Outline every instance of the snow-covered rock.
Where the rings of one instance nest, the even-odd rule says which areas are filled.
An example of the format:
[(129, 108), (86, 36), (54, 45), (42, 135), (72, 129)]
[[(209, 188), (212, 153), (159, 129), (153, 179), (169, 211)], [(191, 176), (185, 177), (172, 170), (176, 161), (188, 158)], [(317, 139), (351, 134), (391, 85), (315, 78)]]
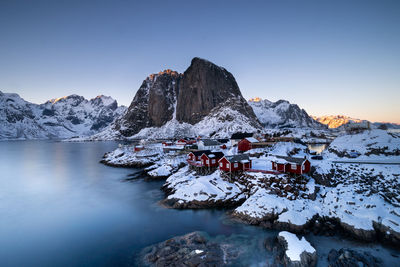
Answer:
[(118, 105), (116, 101), (110, 97), (105, 96), (101, 96), (88, 100), (81, 96), (73, 95), (51, 100), (39, 105), (28, 102), (21, 98), (18, 94), (6, 93), (0, 92), (0, 139), (37, 139), (60, 138), (69, 138), (75, 136), (85, 136), (92, 135), (104, 129), (125, 112), (126, 107)]
[(163, 188), (170, 195), (162, 202), (165, 204), (174, 208), (200, 208), (223, 207), (227, 207), (238, 204), (243, 201), (245, 197), (242, 192), (244, 187), (238, 183), (231, 183), (221, 178), (220, 171), (216, 171), (212, 174), (203, 176), (197, 175), (194, 171), (190, 171), (188, 167), (184, 167), (168, 178)]
[(285, 260), (286, 266), (316, 266), (317, 256), (316, 251), (307, 240), (303, 236), (300, 240), (295, 234), (285, 231), (283, 231), (278, 234), (278, 239), (281, 244), (286, 248), (285, 253)]
[(358, 153), (361, 155), (356, 159), (360, 160), (365, 159), (385, 159), (386, 157), (381, 156), (390, 156), (399, 160), (400, 160), (400, 133), (391, 133), (384, 130), (367, 130), (360, 133), (354, 134), (344, 134), (336, 138), (329, 146), (324, 155), (331, 158), (335, 158), (350, 157), (352, 152)]
[(255, 114), (264, 127), (269, 128), (305, 128), (324, 129), (327, 127), (311, 118), (304, 109), (300, 109), (297, 104), (292, 104), (285, 100), (280, 100), (276, 102), (272, 102), (268, 100), (264, 100), (259, 98), (255, 98), (248, 101), (249, 105), (253, 108)]

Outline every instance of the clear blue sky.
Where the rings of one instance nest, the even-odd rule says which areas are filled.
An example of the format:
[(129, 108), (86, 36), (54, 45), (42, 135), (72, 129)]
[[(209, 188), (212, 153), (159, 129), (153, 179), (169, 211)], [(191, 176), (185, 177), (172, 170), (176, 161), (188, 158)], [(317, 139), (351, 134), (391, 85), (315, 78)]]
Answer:
[(90, 98), (100, 94), (111, 95), (123, 104), (128, 105), (146, 76), (164, 69), (169, 68), (182, 72), (189, 66), (191, 58), (197, 56), (205, 58), (228, 69), (235, 76), (244, 96), (248, 98), (257, 96), (271, 100), (286, 99), (301, 106), (313, 115), (343, 114), (368, 120), (400, 122), (400, 1), (369, 1), (365, 0), (353, 1), (298, 1), (189, 1), (83, 1), (66, 0), (36, 1), (0, 0), (0, 90), (4, 92), (16, 92), (27, 100), (38, 103), (54, 98), (75, 93)]

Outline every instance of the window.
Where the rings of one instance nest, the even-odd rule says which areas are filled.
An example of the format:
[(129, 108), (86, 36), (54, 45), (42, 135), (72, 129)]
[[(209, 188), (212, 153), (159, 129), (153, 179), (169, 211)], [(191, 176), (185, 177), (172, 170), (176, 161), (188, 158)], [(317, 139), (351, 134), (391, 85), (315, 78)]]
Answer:
[(213, 159), (211, 160), (212, 164), (215, 164), (215, 159)]
[(207, 164), (209, 164), (209, 160), (207, 158), (206, 163)]
[(297, 170), (297, 165), (295, 164), (291, 164), (291, 169), (293, 170)]
[(226, 167), (229, 168), (229, 163), (228, 164), (227, 162)]
[(238, 163), (234, 163), (234, 168), (238, 168)]
[(223, 163), (221, 161), (220, 164), (219, 164), (221, 168), (223, 167)]

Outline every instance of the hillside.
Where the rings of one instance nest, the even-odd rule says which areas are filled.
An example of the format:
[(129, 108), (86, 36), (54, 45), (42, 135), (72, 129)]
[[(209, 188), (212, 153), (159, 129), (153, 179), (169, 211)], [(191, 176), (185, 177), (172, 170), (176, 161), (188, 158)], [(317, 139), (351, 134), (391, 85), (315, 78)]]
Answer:
[(125, 111), (127, 107), (119, 106), (115, 100), (107, 96), (101, 96), (88, 100), (81, 96), (74, 95), (50, 100), (43, 104), (38, 105), (26, 101), (17, 94), (0, 92), (0, 139), (34, 139), (69, 138), (74, 136), (91, 135), (97, 133), (105, 128), (118, 117), (122, 115)]

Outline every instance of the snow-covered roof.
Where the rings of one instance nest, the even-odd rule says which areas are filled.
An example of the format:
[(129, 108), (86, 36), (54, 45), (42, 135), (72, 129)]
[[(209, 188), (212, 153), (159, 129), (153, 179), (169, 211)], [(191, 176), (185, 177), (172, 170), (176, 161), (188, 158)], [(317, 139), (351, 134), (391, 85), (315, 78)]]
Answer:
[(244, 160), (245, 160), (249, 161), (250, 159), (248, 154), (239, 154), (235, 155), (227, 156), (225, 157), (229, 162), (233, 163), (236, 162), (240, 162)]
[(200, 143), (201, 141), (204, 145), (205, 146), (218, 146), (222, 144), (215, 140), (210, 140), (206, 139), (208, 140), (201, 140)]
[(277, 158), (278, 159), (274, 162), (281, 163), (293, 163), (298, 165), (302, 165), (304, 161), (308, 160), (305, 158), (290, 157), (282, 156), (276, 156)]
[(260, 142), (258, 140), (252, 137), (249, 137), (245, 138), (246, 140), (252, 143), (255, 143)]

